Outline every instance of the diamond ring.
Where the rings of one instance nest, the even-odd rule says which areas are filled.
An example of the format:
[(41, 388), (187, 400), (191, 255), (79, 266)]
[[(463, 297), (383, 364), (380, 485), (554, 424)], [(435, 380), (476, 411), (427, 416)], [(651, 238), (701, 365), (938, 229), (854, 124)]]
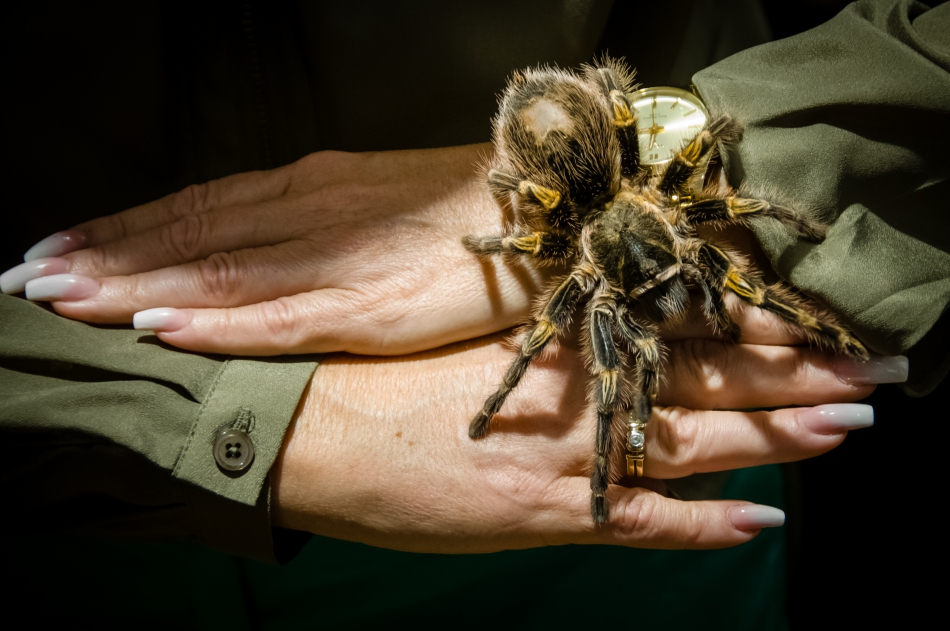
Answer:
[(645, 452), (645, 441), (644, 428), (645, 424), (640, 422), (636, 419), (633, 411), (631, 411), (628, 417), (627, 427), (628, 431), (627, 440), (627, 452), (626, 456), (627, 466), (627, 475), (633, 477), (643, 477), (643, 467)]

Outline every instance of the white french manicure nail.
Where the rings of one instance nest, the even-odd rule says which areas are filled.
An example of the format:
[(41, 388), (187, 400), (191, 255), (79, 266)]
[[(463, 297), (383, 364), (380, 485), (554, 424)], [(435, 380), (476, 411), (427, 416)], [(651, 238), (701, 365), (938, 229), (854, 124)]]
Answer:
[(24, 261), (28, 262), (36, 259), (50, 257), (57, 257), (70, 252), (83, 248), (86, 244), (87, 238), (86, 234), (77, 230), (67, 230), (55, 233), (43, 239), (30, 248), (24, 255)]
[(800, 413), (798, 417), (801, 422), (812, 431), (819, 434), (839, 434), (846, 431), (872, 426), (874, 422), (874, 411), (872, 406), (863, 404), (828, 404), (814, 407)]
[(136, 313), (133, 317), (133, 327), (138, 330), (150, 330), (158, 332), (171, 332), (178, 331), (189, 323), (192, 318), (192, 313), (173, 308), (153, 308)]
[(728, 517), (733, 526), (739, 530), (747, 531), (765, 528), (782, 526), (785, 522), (785, 514), (782, 510), (769, 506), (752, 504), (732, 506), (728, 512)]
[(26, 283), (31, 280), (38, 278), (67, 272), (69, 267), (67, 259), (57, 258), (42, 258), (19, 264), (0, 275), (0, 292), (7, 294), (14, 294), (24, 291)]
[(837, 356), (834, 362), (834, 370), (837, 377), (847, 385), (868, 385), (906, 382), (910, 365), (906, 356), (872, 356), (867, 362), (859, 363), (847, 357)]
[(98, 282), (91, 278), (75, 274), (57, 274), (28, 281), (25, 286), (26, 299), (37, 301), (79, 301), (95, 295), (99, 290), (100, 286)]

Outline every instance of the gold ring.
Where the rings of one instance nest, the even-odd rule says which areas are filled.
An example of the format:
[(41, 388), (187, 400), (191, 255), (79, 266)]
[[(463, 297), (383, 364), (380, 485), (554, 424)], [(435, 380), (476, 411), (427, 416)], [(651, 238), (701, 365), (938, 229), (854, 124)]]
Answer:
[(628, 415), (628, 428), (626, 461), (627, 465), (627, 475), (631, 477), (643, 477), (643, 470), (645, 454), (645, 439), (644, 428), (645, 424), (635, 419), (633, 410)]

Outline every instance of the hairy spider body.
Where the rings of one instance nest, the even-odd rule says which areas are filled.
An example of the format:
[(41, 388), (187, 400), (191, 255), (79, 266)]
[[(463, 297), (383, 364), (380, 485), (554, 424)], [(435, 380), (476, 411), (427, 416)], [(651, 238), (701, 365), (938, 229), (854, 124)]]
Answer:
[[(564, 332), (581, 300), (588, 296), (582, 340), (592, 378), (592, 397), (598, 411), (591, 488), (591, 513), (596, 524), (608, 520), (607, 484), (620, 475), (610, 472), (617, 440), (613, 420), (616, 412), (630, 407), (634, 422), (647, 423), (657, 391), (663, 354), (656, 324), (683, 316), (689, 304), (687, 283), (702, 290), (705, 315), (722, 338), (736, 342), (740, 332), (725, 307), (724, 295), (730, 291), (748, 304), (773, 312), (814, 342), (865, 360), (868, 351), (828, 314), (821, 314), (785, 287), (766, 287), (742, 259), (723, 247), (699, 238), (694, 227), (704, 223), (743, 223), (749, 216), (772, 217), (811, 239), (821, 239), (823, 229), (790, 210), (763, 200), (738, 196), (731, 189), (710, 187), (697, 194), (693, 185), (720, 146), (741, 140), (741, 128), (729, 117), (714, 118), (658, 175), (640, 165), (636, 118), (625, 95), (632, 90), (632, 74), (621, 62), (605, 58), (599, 67), (585, 66), (580, 74), (554, 68), (516, 72), (503, 94), (494, 126), (495, 157), (488, 173), (488, 185), (497, 196), (513, 198), (521, 223), (511, 235), (464, 238), (465, 247), (479, 255), (511, 254), (528, 256), (538, 263), (569, 262), (572, 270), (551, 287), (537, 309), (518, 356), (470, 426), (470, 437), (480, 439), (532, 361), (552, 339)], [(634, 370), (625, 370), (628, 354)]]

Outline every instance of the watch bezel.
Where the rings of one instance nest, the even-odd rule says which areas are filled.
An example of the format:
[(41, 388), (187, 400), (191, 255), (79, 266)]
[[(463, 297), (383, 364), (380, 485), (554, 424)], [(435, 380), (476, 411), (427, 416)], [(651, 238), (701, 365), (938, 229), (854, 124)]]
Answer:
[[(644, 129), (648, 130), (650, 126), (644, 126), (645, 118), (640, 116), (640, 110), (634, 105), (646, 97), (661, 96), (674, 96), (678, 99), (682, 99), (697, 107), (702, 113), (704, 117), (704, 123), (708, 122), (709, 116), (708, 110), (700, 97), (694, 92), (671, 86), (655, 86), (645, 88), (626, 94), (626, 98), (630, 107), (637, 115), (637, 123), (638, 139)], [(654, 161), (649, 161), (641, 158), (641, 164), (650, 167), (654, 170), (664, 166), (672, 161), (672, 157)]]

